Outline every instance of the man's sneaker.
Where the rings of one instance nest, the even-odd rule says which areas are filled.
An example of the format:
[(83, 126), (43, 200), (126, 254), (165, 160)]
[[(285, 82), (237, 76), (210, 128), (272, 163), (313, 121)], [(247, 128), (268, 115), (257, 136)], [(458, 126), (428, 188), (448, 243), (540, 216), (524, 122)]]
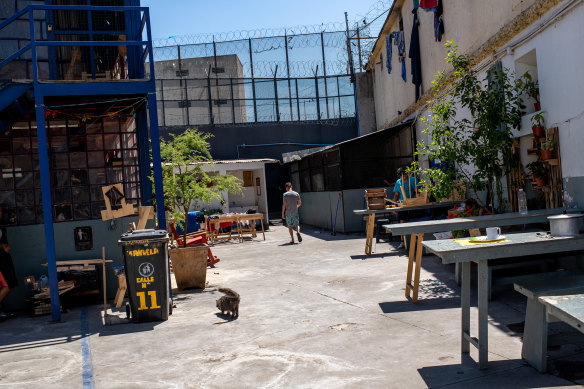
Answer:
[(8, 315), (1, 311), (0, 312), (0, 320), (4, 320), (8, 318)]
[(397, 248), (398, 249), (404, 249), (405, 247), (405, 246), (404, 242), (400, 242), (400, 243)]
[(299, 232), (297, 232), (297, 237), (299, 242), (302, 242), (302, 238)]

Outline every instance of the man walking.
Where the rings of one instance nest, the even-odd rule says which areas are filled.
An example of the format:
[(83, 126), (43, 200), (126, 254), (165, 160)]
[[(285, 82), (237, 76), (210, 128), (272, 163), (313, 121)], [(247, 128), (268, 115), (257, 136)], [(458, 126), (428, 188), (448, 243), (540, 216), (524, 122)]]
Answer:
[(283, 195), (282, 215), (282, 219), (285, 219), (288, 227), (291, 238), (290, 244), (295, 244), (294, 237), (294, 230), (296, 230), (298, 242), (302, 242), (302, 238), (300, 233), (299, 220), (298, 209), (301, 205), (300, 195), (297, 192), (293, 191), (292, 185), (289, 181), (285, 185), (286, 191)]

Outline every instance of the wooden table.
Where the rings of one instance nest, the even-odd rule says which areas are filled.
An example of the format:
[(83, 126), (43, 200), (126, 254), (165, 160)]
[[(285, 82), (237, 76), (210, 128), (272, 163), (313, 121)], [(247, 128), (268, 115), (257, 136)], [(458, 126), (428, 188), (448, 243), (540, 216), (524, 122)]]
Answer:
[(372, 246), (375, 222), (376, 215), (381, 214), (395, 213), (402, 211), (407, 211), (438, 208), (449, 206), (459, 202), (434, 202), (416, 206), (386, 208), (378, 210), (370, 210), (366, 209), (362, 210), (353, 210), (353, 214), (368, 216), (366, 226), (366, 233), (365, 254), (371, 255), (372, 251)]
[[(107, 310), (107, 306), (106, 273), (106, 263), (110, 263), (114, 261), (105, 259), (105, 247), (102, 247), (102, 259), (71, 260), (60, 261), (56, 261), (57, 272), (60, 272), (70, 270), (95, 270), (95, 265), (102, 265), (102, 278), (103, 290), (104, 312), (104, 316), (108, 316)], [(48, 266), (46, 262), (42, 266)]]
[[(265, 234), (263, 222), (265, 216), (261, 213), (257, 213), (253, 214), (238, 214), (238, 230), (240, 235), (240, 239), (243, 240), (243, 234), (247, 233), (251, 233), (254, 237), (256, 236), (255, 223), (256, 220), (260, 220), (263, 237), (265, 241)], [(250, 225), (249, 229), (244, 229), (242, 222), (249, 221)]]
[[(224, 239), (228, 240), (234, 238), (232, 237), (233, 231), (233, 223), (236, 227), (237, 239), (241, 241), (241, 235), (238, 228), (238, 217), (235, 213), (231, 215), (219, 215), (213, 218), (208, 217), (207, 219), (209, 227), (207, 231), (207, 235), (209, 240), (211, 244), (214, 244), (216, 240)], [(220, 232), (220, 223), (231, 223), (231, 227), (229, 232)], [(213, 230), (211, 229), (211, 225), (214, 225), (215, 229)]]
[[(414, 303), (418, 301), (419, 278), (421, 265), (421, 259), (423, 251), (422, 245), (424, 234), (466, 229), (495, 227), (547, 222), (547, 216), (561, 214), (563, 210), (562, 208), (556, 208), (554, 209), (549, 209), (529, 211), (527, 214), (513, 213), (508, 213), (482, 216), (437, 220), (396, 224), (383, 225), (383, 228), (395, 235), (410, 235), (409, 259), (406, 280), (406, 288), (405, 295), (408, 299), (412, 293), (411, 299)], [(415, 261), (415, 270), (413, 282), (412, 281), (412, 273)], [(578, 212), (583, 210), (582, 209), (571, 209), (570, 212)]]
[[(572, 254), (576, 251), (584, 251), (584, 234), (572, 237), (550, 237), (540, 233), (520, 233), (518, 234), (509, 234), (505, 237), (510, 242), (503, 242), (487, 244), (478, 244), (470, 246), (463, 246), (451, 239), (430, 241), (426, 241), (421, 244), (442, 259), (443, 264), (459, 263), (461, 267), (462, 282), (461, 293), (461, 353), (470, 353), (470, 343), (479, 349), (479, 369), (487, 369), (488, 361), (488, 287), (489, 277), (487, 265), (489, 260), (534, 255), (558, 253)], [(471, 262), (478, 262), (478, 338), (470, 335), (470, 292)]]

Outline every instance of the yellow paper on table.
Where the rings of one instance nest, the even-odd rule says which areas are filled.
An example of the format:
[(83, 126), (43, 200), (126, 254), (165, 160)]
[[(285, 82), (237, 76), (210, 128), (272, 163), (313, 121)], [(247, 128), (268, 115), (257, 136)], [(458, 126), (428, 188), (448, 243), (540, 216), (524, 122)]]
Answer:
[(478, 241), (470, 242), (468, 237), (464, 239), (461, 239), (453, 240), (457, 243), (462, 246), (475, 246), (478, 244), (494, 244), (507, 242), (511, 242), (510, 240), (506, 239), (499, 240), (495, 241)]

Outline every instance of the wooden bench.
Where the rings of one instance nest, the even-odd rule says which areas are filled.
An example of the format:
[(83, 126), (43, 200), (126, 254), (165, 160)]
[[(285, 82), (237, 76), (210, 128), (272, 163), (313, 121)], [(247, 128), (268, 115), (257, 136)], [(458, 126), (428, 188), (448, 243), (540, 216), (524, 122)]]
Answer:
[(584, 275), (578, 275), (565, 277), (561, 272), (555, 272), (556, 276), (548, 276), (548, 278), (519, 284), (514, 283), (515, 290), (527, 296), (527, 304), (522, 351), (522, 358), (541, 372), (545, 372), (547, 367), (548, 323), (559, 320), (568, 324), (584, 334)]

